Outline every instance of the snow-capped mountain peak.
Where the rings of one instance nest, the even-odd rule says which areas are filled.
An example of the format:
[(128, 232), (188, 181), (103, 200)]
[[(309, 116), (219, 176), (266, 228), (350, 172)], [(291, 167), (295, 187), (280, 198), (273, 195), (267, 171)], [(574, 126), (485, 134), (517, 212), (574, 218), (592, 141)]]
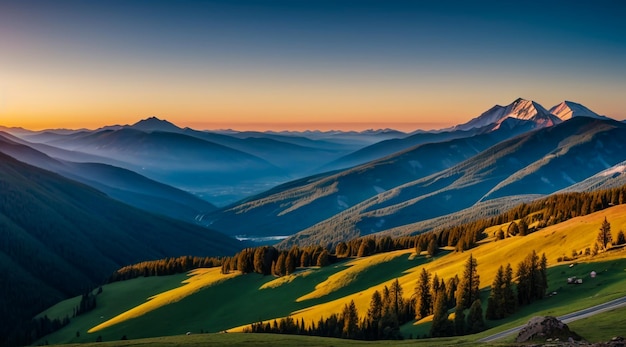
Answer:
[(528, 120), (538, 115), (546, 115), (551, 113), (542, 106), (534, 101), (519, 98), (511, 104), (507, 106), (508, 111), (505, 117), (512, 117), (517, 119)]
[(571, 101), (564, 101), (559, 104), (554, 106), (550, 109), (550, 113), (554, 114), (556, 116), (560, 119), (565, 121), (574, 117), (586, 117), (606, 119), (608, 117), (601, 116), (582, 105)]
[(496, 105), (479, 116), (464, 124), (458, 125), (453, 128), (456, 130), (468, 130), (474, 128), (493, 126), (492, 130), (498, 129), (503, 121), (510, 118), (522, 121), (529, 121), (534, 123), (538, 127), (550, 126), (561, 122), (561, 120), (552, 114), (542, 106), (534, 101), (518, 98), (510, 104), (506, 106)]

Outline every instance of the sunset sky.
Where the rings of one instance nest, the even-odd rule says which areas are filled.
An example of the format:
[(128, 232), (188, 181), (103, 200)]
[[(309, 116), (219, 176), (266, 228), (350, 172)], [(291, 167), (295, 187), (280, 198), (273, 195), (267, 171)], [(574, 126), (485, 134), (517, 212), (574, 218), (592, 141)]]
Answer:
[(581, 103), (594, 111), (620, 120), (626, 118), (626, 1), (342, 1), (338, 0), (242, 1), (161, 1), (157, 0), (69, 1), (28, 1), (0, 1), (0, 125), (31, 128), (95, 128), (105, 125), (133, 123), (150, 115), (199, 129), (278, 130), (395, 128), (405, 130), (441, 128), (469, 120), (496, 104), (508, 104), (518, 97), (535, 100), (548, 108), (566, 99)]

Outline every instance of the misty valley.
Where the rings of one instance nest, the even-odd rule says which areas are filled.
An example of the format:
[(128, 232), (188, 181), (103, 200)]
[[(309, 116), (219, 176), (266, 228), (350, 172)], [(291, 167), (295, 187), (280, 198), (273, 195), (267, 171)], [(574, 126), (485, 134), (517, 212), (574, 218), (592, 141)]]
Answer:
[[(391, 129), (360, 131), (274, 131), (196, 130), (153, 117), (128, 125), (106, 125), (94, 130), (51, 129), (40, 131), (0, 126), (0, 264), (3, 273), (0, 300), (1, 315), (14, 317), (0, 328), (1, 345), (84, 343), (176, 337), (203, 344), (243, 344), (244, 335), (277, 334), (275, 343), (287, 345), (342, 344), (325, 338), (378, 341), (423, 339), (425, 345), (456, 344), (467, 336), (473, 344), (508, 342), (532, 316), (560, 316), (610, 303), (614, 309), (601, 315), (602, 331), (608, 331), (624, 313), (626, 241), (626, 123), (596, 113), (580, 104), (567, 100), (548, 109), (535, 102), (519, 98), (504, 106), (497, 105), (464, 123), (438, 130), (403, 132)], [(584, 339), (589, 318), (579, 317), (568, 323), (578, 334), (563, 332), (559, 339)], [(507, 329), (520, 326), (508, 335), (496, 336)]]

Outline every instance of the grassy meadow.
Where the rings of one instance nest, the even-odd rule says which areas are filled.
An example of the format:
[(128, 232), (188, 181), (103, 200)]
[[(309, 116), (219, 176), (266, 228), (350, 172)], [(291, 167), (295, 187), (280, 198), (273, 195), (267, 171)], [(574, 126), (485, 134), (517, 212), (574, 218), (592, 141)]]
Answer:
[[(485, 310), (490, 285), (499, 266), (508, 262), (515, 268), (533, 249), (539, 254), (546, 252), (549, 264), (548, 274), (549, 292), (556, 294), (521, 309), (513, 316), (497, 321), (487, 321), (490, 330), (474, 335), (438, 340), (419, 340), (421, 345), (472, 345), (479, 338), (523, 324), (536, 315), (563, 315), (626, 295), (626, 250), (622, 248), (602, 253), (594, 257), (581, 257), (571, 262), (557, 262), (557, 258), (571, 255), (573, 250), (580, 251), (594, 244), (602, 220), (606, 217), (611, 224), (614, 237), (620, 229), (626, 229), (626, 205), (619, 205), (606, 210), (551, 226), (524, 237), (517, 236), (496, 241), (491, 236), (500, 226), (485, 231), (488, 237), (479, 247), (462, 253), (443, 251), (434, 258), (415, 255), (412, 249), (379, 254), (368, 257), (343, 260), (325, 268), (308, 268), (281, 278), (256, 274), (240, 275), (236, 273), (221, 275), (218, 268), (197, 270), (181, 275), (142, 278), (105, 285), (94, 310), (72, 320), (70, 325), (42, 339), (40, 343), (79, 343), (94, 342), (99, 335), (105, 341), (118, 341), (124, 336), (130, 339), (149, 338), (156, 336), (181, 335), (185, 336), (148, 340), (159, 345), (185, 344), (234, 345), (249, 341), (262, 345), (363, 345), (363, 341), (355, 341), (275, 335), (219, 334), (199, 334), (225, 331), (236, 332), (254, 322), (290, 316), (299, 321), (303, 318), (306, 325), (335, 313), (340, 313), (345, 303), (354, 300), (361, 317), (365, 316), (373, 292), (399, 278), (407, 299), (413, 294), (419, 272), (423, 266), (441, 279), (460, 274), (470, 253), (477, 259), (482, 291), (483, 310)], [(400, 328), (405, 337), (424, 337), (430, 329), (429, 318), (419, 322), (410, 322)], [(598, 331), (611, 335), (611, 328), (623, 327), (618, 315), (607, 312), (598, 316), (599, 323), (606, 327)], [(76, 306), (79, 299), (75, 298), (60, 303), (43, 313), (52, 318), (64, 315)], [(567, 285), (567, 278), (573, 276), (583, 278), (583, 285)], [(612, 337), (600, 337), (597, 331), (591, 331), (589, 339), (601, 340)], [(396, 345), (398, 341), (380, 341), (368, 345)], [(593, 280), (588, 276), (592, 270), (599, 274)], [(584, 329), (588, 324), (579, 333), (585, 338)], [(587, 318), (593, 323), (597, 317)]]

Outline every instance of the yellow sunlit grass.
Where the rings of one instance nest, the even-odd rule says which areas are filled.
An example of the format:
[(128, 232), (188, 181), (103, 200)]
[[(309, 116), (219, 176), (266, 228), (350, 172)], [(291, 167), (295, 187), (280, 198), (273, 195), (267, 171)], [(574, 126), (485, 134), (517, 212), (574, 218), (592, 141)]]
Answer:
[[(611, 225), (614, 238), (620, 229), (626, 229), (626, 205), (620, 205), (599, 212), (567, 221), (541, 230), (523, 237), (517, 236), (496, 241), (492, 237), (493, 231), (507, 227), (509, 223), (491, 228), (485, 232), (492, 239), (469, 251), (461, 253), (453, 252), (405, 271), (398, 278), (407, 299), (413, 294), (420, 271), (424, 267), (432, 274), (437, 274), (439, 278), (447, 279), (456, 275), (461, 276), (466, 261), (471, 253), (476, 259), (482, 288), (489, 287), (499, 266), (509, 262), (514, 269), (533, 249), (539, 254), (545, 253), (550, 267), (557, 264), (557, 257), (571, 256), (573, 249), (577, 252), (583, 251), (595, 243), (601, 223), (606, 216)], [(413, 258), (413, 249), (406, 249), (352, 260), (342, 265), (342, 269), (320, 282), (310, 293), (304, 293), (296, 300), (303, 303), (312, 299), (322, 300), (328, 295), (341, 290), (357, 282), (363, 284), (366, 271), (379, 271), (376, 267), (391, 261), (397, 261), (398, 257)], [(123, 313), (89, 330), (94, 332), (139, 316), (163, 306), (176, 302), (205, 288), (238, 275), (238, 273), (222, 275), (219, 268), (196, 270), (190, 273), (190, 277), (179, 287), (152, 297), (145, 303)], [(340, 313), (345, 305), (353, 299), (361, 316), (365, 316), (373, 293), (377, 290), (382, 292), (384, 286), (390, 286), (394, 279), (381, 283), (372, 282), (367, 289), (293, 312), (291, 316), (297, 320), (304, 319), (306, 325), (321, 318)], [(261, 286), (260, 290), (288, 285), (299, 277), (305, 277), (315, 273), (315, 269), (307, 269), (288, 276), (274, 279)], [(607, 252), (595, 257), (580, 258), (576, 261), (602, 261), (624, 256), (624, 252)], [(248, 324), (229, 330), (241, 332)]]
[(311, 269), (306, 269), (296, 273), (285, 276), (279, 277), (262, 285), (259, 289), (263, 289), (276, 288), (289, 283), (299, 277), (305, 277), (311, 274), (313, 270)]
[(371, 256), (353, 260), (345, 264), (347, 268), (333, 275), (329, 276), (327, 280), (317, 285), (314, 291), (298, 298), (296, 302), (322, 297), (349, 285), (365, 270), (370, 267), (389, 261), (397, 257), (414, 252), (411, 250), (401, 250), (392, 252), (378, 254)]
[(191, 271), (188, 279), (182, 282), (182, 286), (162, 293), (149, 298), (147, 302), (129, 310), (88, 330), (90, 334), (130, 319), (138, 317), (163, 306), (177, 302), (188, 296), (192, 295), (202, 289), (216, 284), (240, 274), (239, 272), (234, 272), (227, 274), (220, 274), (221, 268), (218, 267), (214, 268), (202, 268)]
[[(614, 238), (620, 229), (626, 229), (626, 205), (620, 205), (605, 210), (548, 227), (524, 237), (518, 236), (483, 244), (476, 248), (462, 253), (451, 253), (435, 260), (411, 269), (398, 279), (403, 288), (405, 298), (409, 298), (414, 291), (419, 272), (423, 266), (432, 274), (436, 273), (441, 278), (447, 279), (456, 275), (461, 276), (466, 261), (471, 253), (476, 259), (482, 288), (490, 286), (500, 265), (510, 264), (514, 269), (533, 249), (540, 255), (545, 252), (549, 266), (557, 265), (557, 257), (571, 256), (572, 250), (580, 251), (592, 246), (596, 241), (601, 222), (606, 217), (611, 224)], [(389, 287), (394, 279), (359, 292), (328, 302), (294, 312), (291, 316), (298, 322), (302, 317), (307, 325), (312, 321), (317, 322), (322, 317), (341, 312), (344, 305), (354, 300), (360, 315), (364, 316), (368, 309), (371, 297), (375, 290), (381, 291), (385, 285)], [(359, 271), (413, 251), (411, 250), (402, 250), (354, 260), (347, 264), (348, 268), (331, 276), (325, 281), (319, 284), (314, 291), (298, 299), (299, 301), (312, 298), (317, 298), (337, 290), (349, 284)], [(609, 252), (594, 258), (585, 258), (584, 261), (601, 261), (624, 256), (623, 252), (613, 254)], [(241, 331), (250, 325), (245, 325), (228, 331)], [(507, 227), (509, 224), (493, 227), (492, 231)]]

